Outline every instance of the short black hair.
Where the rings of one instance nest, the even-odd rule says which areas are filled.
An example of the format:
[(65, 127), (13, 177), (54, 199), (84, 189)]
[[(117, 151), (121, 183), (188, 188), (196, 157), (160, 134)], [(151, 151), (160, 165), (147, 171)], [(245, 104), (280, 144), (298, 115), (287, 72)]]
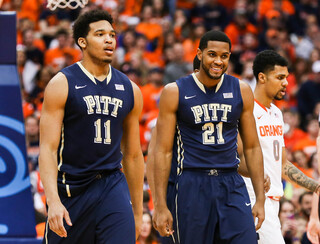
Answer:
[(88, 34), (90, 29), (89, 24), (103, 20), (104, 20), (108, 21), (112, 26), (113, 22), (113, 19), (110, 14), (106, 11), (102, 10), (93, 10), (86, 12), (78, 17), (75, 22), (73, 26), (73, 37), (77, 45), (81, 48), (78, 44), (78, 39), (81, 37), (85, 38)]
[(275, 51), (273, 50), (265, 50), (263, 51), (258, 53), (254, 60), (253, 65), (253, 72), (256, 79), (258, 82), (258, 75), (260, 72), (265, 73), (274, 70), (275, 65), (284, 66), (288, 67), (288, 61), (282, 56)]
[(202, 52), (206, 47), (207, 49), (208, 41), (216, 41), (225, 42), (229, 44), (229, 48), (231, 51), (231, 42), (228, 36), (223, 32), (215, 30), (211, 30), (211, 31), (206, 32), (202, 37), (199, 44), (199, 48)]
[(194, 59), (193, 60), (193, 70), (198, 69), (199, 71), (200, 67), (200, 63), (201, 63), (197, 55), (196, 55)]

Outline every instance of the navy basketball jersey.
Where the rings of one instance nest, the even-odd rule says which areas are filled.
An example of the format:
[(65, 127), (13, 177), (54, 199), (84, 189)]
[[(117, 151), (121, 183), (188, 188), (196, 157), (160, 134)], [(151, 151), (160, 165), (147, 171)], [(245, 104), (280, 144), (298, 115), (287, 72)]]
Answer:
[(237, 145), (238, 123), (243, 107), (243, 103), (240, 88), (239, 79), (225, 74), (214, 89), (208, 89), (196, 78), (195, 73), (176, 81), (179, 91), (179, 104), (177, 114), (177, 128), (173, 152), (173, 164), (178, 163), (179, 169), (188, 168), (233, 168), (237, 167), (239, 160), (237, 152)]
[(122, 127), (124, 119), (134, 106), (134, 98), (132, 85), (130, 81), (124, 74), (110, 66), (110, 71), (107, 77), (104, 81), (99, 81), (91, 74), (79, 62), (66, 68), (61, 71), (67, 78), (69, 91), (65, 107), (65, 112), (61, 134), (61, 139), (58, 152), (58, 165), (59, 175), (64, 174), (59, 180), (72, 184), (87, 179), (101, 171), (119, 169), (121, 166), (122, 154), (120, 150), (120, 145), (123, 131)]

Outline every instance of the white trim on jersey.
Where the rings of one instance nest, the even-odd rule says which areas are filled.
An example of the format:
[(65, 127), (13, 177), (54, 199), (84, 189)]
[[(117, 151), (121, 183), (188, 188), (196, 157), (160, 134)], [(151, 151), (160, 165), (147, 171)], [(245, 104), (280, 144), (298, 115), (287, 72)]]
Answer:
[(183, 144), (181, 137), (181, 135), (180, 130), (178, 124), (177, 127), (177, 159), (177, 175), (181, 175), (183, 170), (184, 151)]
[[(193, 77), (195, 82), (200, 89), (205, 93), (206, 93), (206, 91), (203, 84), (202, 84), (196, 76), (195, 73), (192, 73), (192, 77)], [(222, 85), (224, 78), (224, 74), (223, 74), (220, 81), (219, 82), (216, 87), (215, 93), (217, 93), (220, 88)]]
[(59, 160), (58, 171), (60, 171), (60, 169), (63, 163), (63, 159), (62, 154), (64, 147), (64, 124), (62, 124), (61, 133), (61, 145), (59, 153)]
[[(80, 61), (77, 62), (77, 63), (81, 69), (88, 77), (94, 84), (97, 84), (95, 80), (95, 77), (82, 65)], [(111, 69), (111, 65), (109, 63), (109, 73), (108, 73), (106, 81), (107, 85), (108, 85), (111, 79), (112, 75)]]

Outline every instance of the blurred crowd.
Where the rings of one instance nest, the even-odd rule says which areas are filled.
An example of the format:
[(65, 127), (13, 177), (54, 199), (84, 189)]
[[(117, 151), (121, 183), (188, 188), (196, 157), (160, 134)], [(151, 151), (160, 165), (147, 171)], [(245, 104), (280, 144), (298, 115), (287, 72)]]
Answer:
[[(254, 91), (256, 82), (252, 70), (253, 59), (258, 52), (267, 49), (275, 50), (288, 59), (290, 66), (286, 95), (284, 100), (276, 101), (276, 105), (283, 111), (285, 124), (284, 135), (289, 160), (307, 175), (315, 179), (319, 178), (316, 153), (316, 139), (319, 129), (318, 118), (320, 107), (320, 0), (230, 0), (226, 1), (220, 0), (92, 0), (82, 9), (57, 8), (54, 12), (46, 8), (47, 0), (4, 0), (0, 11), (17, 11), (17, 65), (21, 83), (27, 143), (27, 151), (36, 212), (36, 218), (39, 225), (38, 232), (40, 236), (46, 214), (45, 198), (38, 171), (39, 137), (39, 119), (41, 112), (44, 90), (49, 80), (61, 69), (81, 59), (81, 52), (72, 40), (71, 25), (80, 13), (91, 9), (100, 8), (109, 11), (114, 19), (114, 27), (117, 32), (117, 48), (114, 55), (112, 66), (122, 71), (141, 88), (144, 101), (144, 106), (140, 122), (140, 136), (142, 149), (146, 157), (151, 131), (155, 124), (158, 113), (158, 103), (160, 94), (164, 85), (193, 72), (192, 62), (199, 44), (200, 37), (207, 31), (214, 29), (224, 31), (232, 41), (232, 54), (227, 73), (235, 76), (248, 83)], [(281, 201), (280, 218), (286, 243), (308, 243), (305, 236), (306, 225), (310, 214), (312, 195), (301, 188), (284, 181), (285, 195)], [(151, 225), (152, 202), (149, 187), (145, 181), (143, 228), (142, 234), (137, 243), (158, 243), (158, 238)]]

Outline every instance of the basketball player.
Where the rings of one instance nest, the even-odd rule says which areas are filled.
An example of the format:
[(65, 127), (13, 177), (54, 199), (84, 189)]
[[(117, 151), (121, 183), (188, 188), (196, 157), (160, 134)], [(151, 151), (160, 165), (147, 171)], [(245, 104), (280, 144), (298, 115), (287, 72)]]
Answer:
[[(154, 157), (156, 138), (156, 127), (153, 127), (151, 134), (151, 139), (149, 143), (148, 150), (148, 155), (146, 163), (147, 171), (146, 169), (148, 182), (152, 195), (155, 191), (154, 182), (154, 175), (153, 177), (154, 169), (154, 165), (155, 157)], [(176, 167), (177, 166), (171, 165), (171, 170), (168, 182), (167, 195), (167, 200), (168, 210), (173, 210), (168, 206), (173, 206), (174, 200), (174, 186), (176, 172), (175, 174)], [(238, 135), (238, 152), (240, 161), (238, 169), (238, 173), (244, 176), (248, 176), (247, 167), (242, 165), (245, 163), (243, 152), (243, 146), (241, 140)], [(199, 72), (200, 66), (200, 61), (196, 55), (193, 61), (193, 65), (194, 73)], [(265, 174), (264, 181), (264, 192), (268, 192), (270, 188), (270, 177)], [(170, 243), (170, 238), (162, 237), (162, 243)]]
[[(279, 244), (284, 243), (280, 223), (278, 216), (279, 210), (279, 201), (283, 193), (283, 187), (281, 177), (282, 175), (288, 180), (306, 188), (311, 191), (319, 193), (319, 185), (312, 179), (307, 177), (291, 163), (287, 159), (283, 136), (283, 119), (281, 111), (272, 102), (274, 99), (279, 100), (283, 99), (288, 83), (286, 78), (289, 74), (287, 69), (288, 64), (286, 60), (276, 52), (271, 50), (267, 50), (259, 53), (256, 57), (253, 64), (253, 72), (257, 80), (257, 84), (254, 93), (255, 102), (253, 111), (256, 123), (256, 127), (263, 154), (264, 164), (264, 170), (270, 177), (271, 185), (270, 190), (266, 193), (265, 210), (265, 220), (258, 231), (260, 240), (259, 243), (266, 244)], [(255, 201), (255, 196), (250, 179), (246, 178), (245, 180), (252, 205)]]
[[(167, 85), (162, 92), (160, 100), (160, 110), (157, 122), (157, 135), (154, 171), (155, 199), (154, 224), (156, 228), (163, 237), (173, 235), (173, 241), (186, 244), (193, 243), (258, 243), (253, 219), (257, 216), (258, 222), (256, 228), (259, 229), (264, 219), (264, 207), (263, 172), (262, 155), (255, 127), (253, 115), (253, 95), (249, 86), (234, 77), (225, 74), (227, 69), (230, 56), (231, 44), (230, 39), (221, 31), (209, 31), (201, 39), (197, 54), (201, 63), (199, 72), (180, 79)], [(257, 197), (257, 201), (251, 212), (249, 197), (242, 178), (237, 172), (239, 160), (237, 153), (237, 140), (238, 128), (244, 141), (244, 152)], [(173, 165), (177, 164), (175, 184), (175, 205), (171, 213), (166, 203), (168, 180), (171, 167), (171, 154)]]
[[(93, 10), (83, 14), (75, 21), (73, 29), (74, 39), (83, 52), (83, 60), (64, 69), (51, 80), (46, 88), (41, 120), (40, 167), (40, 172), (47, 199), (48, 211), (48, 217), (44, 239), (44, 243), (134, 243), (139, 231), (142, 220), (143, 205), (142, 203), (144, 164), (139, 139), (139, 118), (142, 108), (142, 96), (137, 86), (127, 78), (124, 74), (110, 66), (116, 45), (115, 32), (112, 26), (113, 20), (107, 12), (100, 10)], [(124, 174), (120, 171), (122, 164)]]

